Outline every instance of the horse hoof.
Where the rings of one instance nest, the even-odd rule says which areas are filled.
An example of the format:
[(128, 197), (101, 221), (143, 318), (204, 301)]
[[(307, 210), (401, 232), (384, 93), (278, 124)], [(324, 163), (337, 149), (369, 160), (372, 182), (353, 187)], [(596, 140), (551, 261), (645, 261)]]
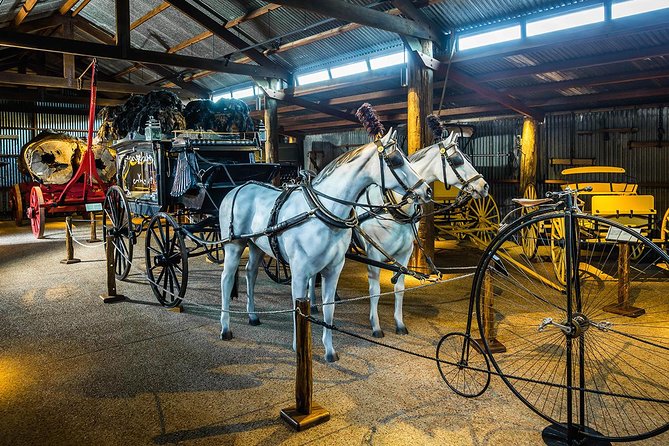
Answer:
[(319, 310), (317, 306), (312, 306), (311, 309), (311, 314), (319, 314)]
[(406, 327), (397, 327), (396, 330), (396, 334), (401, 335), (407, 335), (408, 333), (408, 331)]
[(384, 337), (384, 333), (383, 330), (375, 330), (372, 332), (372, 336), (375, 338), (382, 338)]
[(221, 333), (220, 338), (221, 336), (221, 340), (227, 340), (225, 341), (231, 340), (233, 339), (233, 335), (231, 330), (229, 330)]
[(335, 292), (335, 302), (340, 302), (342, 300), (339, 294), (337, 293), (339, 292)]
[(331, 354), (326, 354), (325, 357), (326, 362), (333, 363), (331, 362), (335, 362), (339, 360), (339, 356), (336, 352)]
[(249, 325), (253, 326), (257, 326), (261, 324), (261, 323), (258, 317), (252, 318), (251, 316), (249, 319)]

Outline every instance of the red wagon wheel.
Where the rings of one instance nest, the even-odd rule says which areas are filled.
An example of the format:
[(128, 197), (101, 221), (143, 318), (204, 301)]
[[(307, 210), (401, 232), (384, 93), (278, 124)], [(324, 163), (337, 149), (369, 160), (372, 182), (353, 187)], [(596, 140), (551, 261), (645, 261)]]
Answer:
[(30, 200), (30, 207), (28, 210), (28, 216), (31, 222), (31, 228), (34, 235), (37, 239), (43, 238), (44, 232), (46, 214), (46, 210), (44, 207), (44, 199), (40, 186), (35, 186), (31, 189)]

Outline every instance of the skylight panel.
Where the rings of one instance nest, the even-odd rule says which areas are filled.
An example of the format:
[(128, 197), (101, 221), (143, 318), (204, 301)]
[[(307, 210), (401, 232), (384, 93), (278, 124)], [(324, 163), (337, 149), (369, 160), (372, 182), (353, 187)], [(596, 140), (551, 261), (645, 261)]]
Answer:
[(227, 92), (214, 94), (212, 97), (212, 101), (216, 103), (219, 99), (224, 98), (228, 99), (232, 98), (232, 95), (230, 91)]
[(526, 28), (526, 33), (528, 37), (544, 34), (557, 31), (569, 29), (596, 23), (603, 22), (605, 19), (604, 5), (598, 7), (581, 10), (574, 12), (557, 15), (544, 19), (535, 20), (527, 23)]
[(305, 85), (317, 82), (325, 81), (330, 79), (329, 75), (328, 70), (323, 70), (321, 71), (315, 72), (302, 75), (297, 77), (299, 85)]
[(627, 1), (620, 1), (612, 4), (612, 18), (617, 19), (658, 10), (662, 9), (669, 8), (669, 0), (629, 0)]
[(253, 87), (249, 87), (249, 88), (240, 89), (232, 91), (232, 97), (236, 99), (240, 99), (248, 97), (254, 96), (255, 92)]
[(382, 56), (371, 58), (369, 61), (371, 69), (374, 70), (388, 67), (403, 64), (405, 63), (405, 55), (404, 51), (400, 52)]
[(361, 61), (349, 64), (332, 68), (330, 70), (331, 75), (333, 79), (361, 73), (368, 71), (367, 62), (365, 61)]
[(497, 29), (496, 30), (479, 33), (462, 36), (458, 38), (458, 46), (460, 50), (466, 50), (494, 44), (506, 42), (519, 39), (521, 38), (521, 29), (520, 25), (513, 25), (513, 26)]

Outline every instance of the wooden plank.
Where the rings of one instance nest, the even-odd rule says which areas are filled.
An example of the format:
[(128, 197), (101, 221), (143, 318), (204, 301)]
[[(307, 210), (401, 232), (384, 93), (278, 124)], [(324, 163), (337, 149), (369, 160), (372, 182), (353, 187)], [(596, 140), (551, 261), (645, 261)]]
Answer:
[(91, 0), (83, 0), (72, 13), (72, 16), (76, 16), (77, 15), (89, 4)]
[(62, 15), (66, 14), (79, 0), (66, 0), (61, 6), (59, 9), (59, 13)]
[(268, 4), (231, 20), (225, 25), (227, 29), (237, 26), (242, 23), (249, 21), (262, 16), (272, 11), (281, 7), (280, 5), (272, 3), (268, 3)]
[(171, 6), (168, 2), (163, 1), (157, 6), (138, 19), (131, 23), (130, 28), (131, 30), (136, 28), (140, 26), (163, 11)]
[(359, 123), (357, 117), (352, 113), (347, 113), (329, 106), (312, 102), (304, 99), (295, 97), (289, 94), (269, 88), (261, 83), (258, 83), (259, 87), (264, 91), (265, 95), (273, 99), (290, 103), (312, 110), (315, 110), (341, 119)]
[(213, 33), (210, 31), (206, 31), (179, 43), (172, 47), (167, 50), (168, 53), (175, 53), (191, 46), (208, 38), (213, 36)]
[(416, 22), (399, 17), (391, 16), (383, 12), (350, 3), (340, 0), (322, 0), (318, 1), (308, 0), (280, 0), (273, 3), (294, 8), (301, 9), (348, 22), (351, 22), (400, 34), (429, 40), (438, 41), (438, 36), (430, 29)]
[(33, 9), (36, 4), (37, 4), (37, 0), (25, 0), (14, 19), (14, 25), (19, 26), (25, 19)]

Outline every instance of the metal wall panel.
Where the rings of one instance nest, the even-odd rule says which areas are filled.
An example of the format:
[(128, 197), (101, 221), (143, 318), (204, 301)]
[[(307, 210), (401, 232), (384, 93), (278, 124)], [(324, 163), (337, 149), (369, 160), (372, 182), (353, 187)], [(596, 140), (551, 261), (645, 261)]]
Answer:
[[(46, 110), (57, 107), (61, 113), (53, 113), (46, 111), (34, 112), (0, 111), (0, 159), (11, 164), (0, 169), (0, 216), (6, 216), (10, 213), (9, 202), (9, 190), (14, 184), (30, 180), (30, 178), (20, 173), (17, 162), (21, 147), (31, 140), (39, 132), (49, 129), (58, 132), (63, 132), (85, 140), (87, 136), (87, 127), (88, 123), (87, 106), (76, 104), (65, 104), (35, 103), (36, 108), (42, 108)], [(95, 129), (99, 128), (101, 122), (96, 118)], [(72, 110), (71, 114), (62, 112), (66, 110)], [(5, 104), (0, 103), (0, 108)]]

